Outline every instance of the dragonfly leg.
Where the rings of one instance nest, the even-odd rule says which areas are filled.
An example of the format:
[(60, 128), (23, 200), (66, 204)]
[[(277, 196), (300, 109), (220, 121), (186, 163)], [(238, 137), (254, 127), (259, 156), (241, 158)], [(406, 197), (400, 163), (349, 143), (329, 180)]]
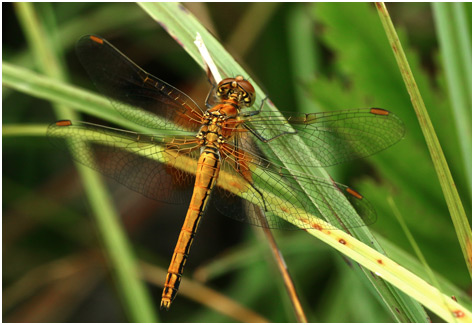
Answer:
[(209, 109), (214, 106), (214, 103), (211, 101), (214, 100), (214, 95), (213, 95), (215, 91), (216, 85), (212, 83), (210, 79), (208, 79), (212, 86), (212, 87), (207, 96), (205, 102), (206, 107)]
[(244, 117), (250, 117), (256, 115), (258, 115), (262, 110), (265, 102), (268, 100), (268, 96), (267, 96), (263, 99), (262, 100), (259, 109), (256, 111), (246, 112), (241, 115)]
[(262, 204), (263, 202), (263, 207), (264, 211), (268, 211), (266, 205), (264, 197), (261, 191), (255, 187), (252, 181), (251, 180), (249, 175), (243, 172), (240, 166), (241, 166), (240, 162), (236, 167), (234, 167), (236, 170), (242, 177), (258, 194), (261, 198)]
[[(265, 143), (269, 142), (281, 136), (288, 134), (294, 134), (298, 133), (296, 131), (292, 132), (283, 132), (275, 136), (270, 138), (266, 138), (260, 134), (254, 129), (249, 127), (246, 124), (242, 125), (261, 141)], [(243, 118), (248, 117), (254, 116), (260, 114), (266, 101), (268, 100), (268, 96), (266, 96), (261, 102), (259, 109), (256, 111), (247, 112), (242, 114)]]
[(254, 184), (250, 182), (250, 184), (255, 191), (259, 194), (263, 203), (263, 209), (264, 211), (268, 211), (266, 205), (266, 203), (262, 193), (253, 185)]
[[(262, 192), (254, 186), (253, 181), (252, 183), (251, 175), (244, 171), (249, 169), (247, 168), (242, 168), (243, 165), (246, 165), (244, 159), (238, 159), (233, 162), (234, 163), (229, 163), (240, 176), (256, 191), (261, 198), (261, 200), (263, 203), (263, 207), (264, 211), (267, 211), (266, 204)], [(237, 140), (238, 139), (234, 139), (235, 143), (235, 146), (238, 147)]]

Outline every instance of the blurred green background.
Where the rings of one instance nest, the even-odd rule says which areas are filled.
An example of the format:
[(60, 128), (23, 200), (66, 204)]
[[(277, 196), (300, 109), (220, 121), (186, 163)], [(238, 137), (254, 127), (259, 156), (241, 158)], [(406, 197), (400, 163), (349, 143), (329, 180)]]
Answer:
[[(428, 281), (387, 201), (389, 197), (393, 198), (433, 271), (458, 291), (445, 292), (470, 306), (471, 282), (441, 189), (409, 98), (374, 6), (370, 4), (207, 3), (184, 4), (226, 47), (280, 109), (307, 112), (376, 106), (393, 111), (406, 123), (407, 133), (403, 141), (376, 156), (328, 169), (336, 181), (352, 186), (365, 195), (377, 211), (379, 219), (371, 228), (390, 257)], [(78, 177), (70, 158), (63, 152), (56, 152), (44, 136), (7, 136), (3, 135), (3, 320), (9, 322), (129, 322), (102, 249), (102, 243)], [(71, 85), (96, 91), (74, 53), (74, 44), (84, 33), (103, 36), (144, 69), (187, 93), (199, 103), (203, 103), (209, 88), (205, 73), (171, 37), (136, 4), (64, 3), (34, 4), (41, 21), (58, 26), (57, 46), (63, 50)], [(252, 227), (223, 217), (210, 207), (201, 225), (185, 270), (185, 276), (206, 279), (206, 285), (273, 322), (295, 322), (294, 316), (280, 277), (265, 245)], [(357, 267), (334, 250), (301, 231), (288, 232), (276, 231), (275, 235), (296, 285), (306, 313), (311, 322), (390, 322), (394, 320), (373, 288), (354, 274), (352, 268)], [(388, 6), (444, 151), (467, 214), (471, 216), (471, 164), (462, 148), (471, 141), (470, 122), (468, 134), (459, 134), (448, 92), (432, 5), (428, 3), (395, 3)], [(108, 188), (138, 259), (167, 269), (187, 207), (167, 205), (147, 199), (108, 179)], [(56, 120), (49, 102), (3, 86), (3, 127), (10, 125), (48, 124)], [(39, 72), (18, 20), (14, 4), (3, 3), (3, 61)], [(168, 322), (234, 322), (243, 320), (228, 317), (179, 294), (170, 311), (159, 313), (160, 320)], [(158, 309), (164, 278), (156, 284), (146, 282), (154, 306)], [(471, 4), (462, 4), (461, 8), (471, 31)], [(471, 122), (470, 101), (463, 118)], [(82, 120), (106, 123), (83, 115)]]

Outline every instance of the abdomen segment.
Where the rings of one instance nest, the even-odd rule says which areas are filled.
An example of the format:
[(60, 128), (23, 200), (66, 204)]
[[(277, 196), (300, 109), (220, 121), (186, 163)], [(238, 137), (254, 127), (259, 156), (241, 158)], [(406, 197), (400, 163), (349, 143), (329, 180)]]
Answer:
[(220, 159), (216, 148), (205, 148), (198, 161), (198, 167), (196, 175), (196, 179), (193, 193), (188, 211), (175, 248), (166, 279), (162, 296), (162, 299), (160, 308), (168, 310), (177, 293), (186, 261), (195, 235), (200, 221), (209, 200), (210, 194), (215, 184), (220, 167)]

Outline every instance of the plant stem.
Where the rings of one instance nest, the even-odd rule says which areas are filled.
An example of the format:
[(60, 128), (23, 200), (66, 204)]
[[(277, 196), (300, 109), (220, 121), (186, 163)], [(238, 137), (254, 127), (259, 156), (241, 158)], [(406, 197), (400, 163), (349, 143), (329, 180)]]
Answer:
[(407, 89), (427, 144), (433, 163), (441, 185), (461, 248), (465, 258), (466, 265), (470, 274), (472, 275), (472, 238), (471, 229), (456, 187), (443, 152), (420, 93), (399, 39), (388, 12), (384, 3), (377, 2), (376, 5), (381, 20), (385, 30)]

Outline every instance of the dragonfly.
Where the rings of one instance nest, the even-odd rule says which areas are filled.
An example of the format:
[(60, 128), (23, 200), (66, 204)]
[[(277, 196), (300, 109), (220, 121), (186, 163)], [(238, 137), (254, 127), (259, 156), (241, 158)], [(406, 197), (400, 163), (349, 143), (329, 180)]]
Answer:
[[(51, 124), (48, 129), (48, 136), (55, 146), (70, 151), (75, 160), (104, 174), (151, 199), (170, 203), (185, 204), (189, 206), (171, 261), (165, 282), (160, 308), (168, 310), (177, 293), (187, 259), (201, 219), (210, 201), (223, 215), (261, 227), (285, 229), (331, 228), (346, 229), (368, 225), (376, 221), (376, 213), (368, 201), (356, 191), (345, 185), (294, 170), (292, 166), (322, 167), (334, 165), (371, 155), (391, 146), (403, 138), (405, 130), (403, 122), (394, 114), (382, 108), (368, 108), (306, 114), (278, 112), (263, 109), (265, 99), (255, 109), (256, 92), (251, 82), (240, 76), (226, 78), (213, 85), (206, 100), (204, 109), (183, 92), (145, 71), (133, 62), (106, 40), (98, 36), (86, 35), (77, 42), (76, 51), (80, 61), (95, 85), (111, 102), (113, 107), (124, 117), (147, 132), (136, 132), (84, 122), (64, 120)], [(297, 136), (309, 150), (290, 154), (282, 138), (291, 143)], [(348, 199), (338, 206), (337, 213), (331, 202), (340, 202), (341, 193)], [(306, 188), (317, 189), (317, 195), (308, 195)], [(354, 208), (361, 217), (354, 218)]]

